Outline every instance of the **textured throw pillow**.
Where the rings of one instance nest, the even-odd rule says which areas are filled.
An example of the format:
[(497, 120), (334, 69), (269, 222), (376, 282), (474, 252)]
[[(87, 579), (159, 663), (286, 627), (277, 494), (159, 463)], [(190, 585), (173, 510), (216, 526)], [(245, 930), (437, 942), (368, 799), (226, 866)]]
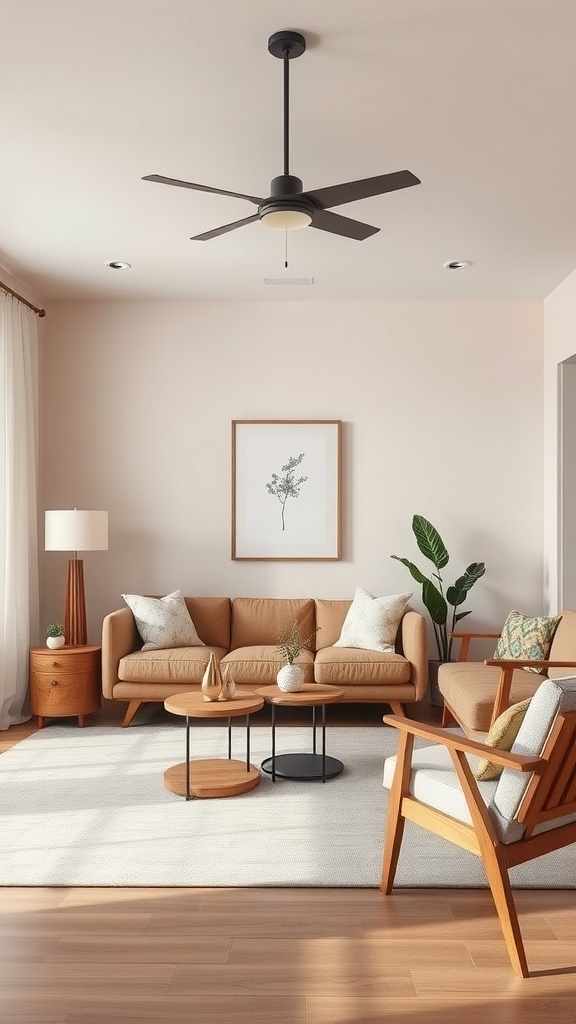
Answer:
[(367, 649), (385, 653), (394, 653), (396, 636), (400, 622), (407, 604), (413, 594), (401, 594), (382, 597), (375, 597), (358, 587), (343, 624), (340, 637), (333, 646)]
[[(506, 709), (495, 721), (491, 727), (484, 741), (486, 745), (506, 751), (511, 749), (530, 703), (531, 697)], [(483, 781), (499, 778), (503, 770), (503, 766), (495, 764), (486, 759), (482, 759), (479, 764), (475, 773), (476, 779)]]
[(198, 635), (181, 592), (178, 590), (162, 598), (147, 597), (139, 595), (123, 594), (121, 596), (133, 613), (139, 633), (144, 642), (142, 651), (190, 646), (206, 646)]
[[(561, 617), (560, 615), (552, 617), (528, 617), (514, 609), (509, 614), (505, 623), (494, 654), (494, 658), (505, 659), (518, 659), (545, 660), (548, 656), (553, 636)], [(527, 671), (539, 673), (541, 669), (525, 667)]]

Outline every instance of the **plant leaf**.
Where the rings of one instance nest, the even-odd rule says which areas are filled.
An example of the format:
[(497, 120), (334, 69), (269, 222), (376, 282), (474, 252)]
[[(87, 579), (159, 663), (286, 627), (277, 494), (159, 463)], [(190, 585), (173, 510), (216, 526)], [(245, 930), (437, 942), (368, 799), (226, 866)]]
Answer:
[(444, 567), (449, 562), (449, 555), (445, 546), (438, 532), (427, 519), (419, 515), (413, 515), (412, 528), (419, 548), (423, 555), (431, 561), (438, 570)]
[(447, 619), (447, 605), (443, 596), (440, 592), (430, 580), (425, 580), (422, 587), (422, 598), (424, 603), (433, 622), (439, 625), (445, 624)]
[(472, 563), (466, 569), (464, 574), (456, 580), (455, 584), (447, 589), (446, 596), (447, 601), (453, 606), (456, 607), (464, 602), (468, 592), (482, 575), (486, 572), (484, 563)]
[(407, 559), (394, 555), (390, 555), (391, 558), (398, 560), (408, 568), (412, 576), (419, 584), (423, 584), (429, 580), (422, 573), (414, 564)]
[(467, 610), (469, 611), (461, 612), (459, 613), (454, 616), (454, 621), (455, 623), (466, 617), (471, 614), (471, 610)]

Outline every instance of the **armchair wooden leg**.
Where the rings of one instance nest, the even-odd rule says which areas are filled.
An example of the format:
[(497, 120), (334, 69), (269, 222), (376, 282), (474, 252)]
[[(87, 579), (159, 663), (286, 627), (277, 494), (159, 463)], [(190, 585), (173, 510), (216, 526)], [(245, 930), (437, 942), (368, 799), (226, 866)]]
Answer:
[(130, 724), (137, 712), (142, 702), (136, 699), (130, 701), (128, 705), (122, 725), (122, 727), (126, 727)]
[(448, 728), (451, 724), (456, 723), (456, 719), (448, 706), (444, 702), (442, 711), (441, 728)]
[(490, 847), (484, 847), (482, 857), (488, 880), (502, 929), (504, 938), (514, 972), (524, 978), (529, 977), (529, 972), (522, 938), (507, 869), (504, 862), (497, 849)]
[(403, 835), (405, 820), (402, 814), (402, 803), (404, 795), (408, 793), (414, 735), (406, 733), (401, 733), (398, 747), (396, 767), (393, 783), (390, 792), (380, 889), (385, 895), (389, 895), (392, 891)]

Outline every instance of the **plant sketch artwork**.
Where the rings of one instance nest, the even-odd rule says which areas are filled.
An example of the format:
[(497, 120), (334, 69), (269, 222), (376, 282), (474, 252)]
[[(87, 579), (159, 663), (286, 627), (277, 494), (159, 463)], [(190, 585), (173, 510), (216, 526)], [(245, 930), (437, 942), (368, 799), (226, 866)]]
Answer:
[(340, 559), (340, 421), (232, 421), (233, 472), (232, 477), (232, 559)]
[(301, 453), (298, 457), (290, 457), (287, 463), (281, 467), (281, 476), (273, 472), (271, 481), (266, 484), (268, 493), (276, 497), (280, 503), (281, 507), (281, 511), (282, 531), (286, 529), (285, 511), (287, 502), (289, 498), (298, 498), (300, 491), (300, 487), (308, 480), (308, 476), (302, 476), (297, 479), (295, 477), (295, 470), (301, 463), (305, 457), (305, 453)]

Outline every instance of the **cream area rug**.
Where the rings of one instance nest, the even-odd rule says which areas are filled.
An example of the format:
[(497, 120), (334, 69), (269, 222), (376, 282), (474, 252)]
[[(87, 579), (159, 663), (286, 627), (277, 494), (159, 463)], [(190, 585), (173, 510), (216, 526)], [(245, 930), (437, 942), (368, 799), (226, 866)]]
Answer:
[[(302, 886), (372, 887), (379, 885), (387, 794), (382, 785), (383, 760), (396, 749), (397, 735), (390, 727), (355, 728), (327, 726), (327, 753), (344, 761), (344, 773), (324, 783), (282, 780), (273, 783), (264, 773), (257, 789), (236, 797), (186, 801), (164, 788), (163, 771), (185, 757), (185, 728), (180, 721), (116, 727), (77, 727), (73, 720), (48, 726), (0, 755), (0, 884), (42, 886)], [(397, 876), (398, 886), (486, 886), (482, 865), (472, 856), (407, 822)], [(516, 886), (564, 888), (576, 886), (576, 850), (575, 846), (513, 870), (512, 879)], [(190, 736), (193, 756), (227, 757), (227, 726), (193, 725)], [(295, 727), (277, 729), (277, 753), (310, 750), (310, 729)], [(258, 764), (270, 754), (270, 728), (260, 726), (251, 728), (251, 762)], [(244, 757), (245, 729), (234, 724), (233, 757)]]

